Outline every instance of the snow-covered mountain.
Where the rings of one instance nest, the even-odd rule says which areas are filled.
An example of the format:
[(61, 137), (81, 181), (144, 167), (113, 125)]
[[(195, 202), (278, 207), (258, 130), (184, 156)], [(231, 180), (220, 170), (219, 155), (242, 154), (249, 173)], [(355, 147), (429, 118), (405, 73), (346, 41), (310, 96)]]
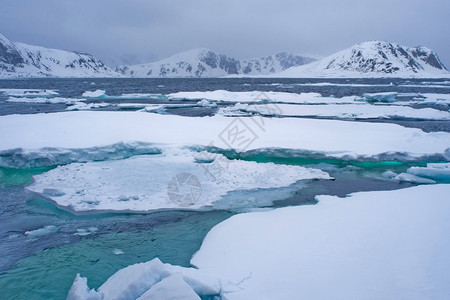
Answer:
[(414, 48), (402, 46), (398, 44), (384, 41), (369, 41), (352, 46), (352, 47), (315, 62), (299, 67), (294, 67), (277, 74), (273, 77), (330, 77), (394, 77), (449, 77), (450, 74), (435, 52), (425, 47), (416, 47)]
[(280, 72), (290, 67), (302, 65), (313, 61), (316, 59), (285, 53), (281, 53), (274, 55), (265, 57), (243, 60), (239, 60), (204, 48), (200, 48), (180, 53), (165, 59), (152, 63), (118, 67), (116, 71), (128, 77), (221, 77), (231, 75), (262, 75)]
[(0, 78), (31, 77), (117, 77), (122, 76), (106, 66), (99, 60), (88, 54), (47, 48), (12, 42), (0, 34)]

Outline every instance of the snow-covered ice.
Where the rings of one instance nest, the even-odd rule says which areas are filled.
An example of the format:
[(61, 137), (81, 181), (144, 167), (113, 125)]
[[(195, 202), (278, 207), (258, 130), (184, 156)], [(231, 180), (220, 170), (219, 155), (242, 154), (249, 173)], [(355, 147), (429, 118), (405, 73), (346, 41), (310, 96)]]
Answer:
[(152, 286), (150, 289), (136, 300), (152, 300), (156, 299), (161, 300), (202, 300), (187, 283), (183, 279), (181, 275), (177, 274), (173, 274), (163, 279), (159, 282)]
[(394, 102), (398, 94), (397, 92), (383, 92), (381, 93), (367, 93), (363, 94), (364, 100), (368, 101), (387, 102)]
[(97, 89), (99, 90), (91, 91), (85, 91), (82, 95), (82, 97), (93, 98), (105, 98), (107, 95), (105, 90), (103, 90)]
[(431, 108), (425, 108), (417, 109), (405, 106), (383, 105), (358, 104), (322, 105), (300, 105), (284, 104), (270, 105), (266, 104), (246, 105), (239, 104), (233, 112), (232, 108), (223, 108), (220, 113), (225, 113), (229, 115), (233, 115), (234, 111), (244, 111), (270, 116), (312, 117), (321, 117), (347, 119), (376, 119), (380, 118), (387, 119), (395, 118), (410, 119), (433, 120), (450, 120), (450, 113), (446, 111), (442, 111)]
[(161, 263), (158, 258), (146, 263), (136, 264), (120, 270), (107, 280), (97, 291), (89, 289), (86, 279), (77, 275), (67, 299), (87, 299), (88, 295), (96, 299), (135, 299), (144, 294), (158, 284), (165, 286), (163, 279), (178, 275), (176, 291), (183, 281), (198, 295), (202, 296), (219, 294), (225, 300), (251, 299), (445, 299), (450, 293), (449, 263), (450, 239), (448, 233), (450, 229), (450, 184), (436, 185), (426, 185), (392, 191), (359, 192), (344, 198), (333, 196), (317, 196), (319, 203), (313, 206), (288, 207), (264, 212), (256, 212), (236, 215), (217, 225), (207, 234), (199, 251), (193, 257), (190, 263), (199, 269), (177, 267)]
[[(418, 129), (408, 128), (393, 124), (364, 123), (330, 120), (317, 120), (293, 118), (231, 118), (220, 116), (194, 118), (169, 115), (152, 114), (141, 112), (125, 112), (79, 111), (45, 114), (0, 116), (0, 141), (0, 157), (5, 156), (5, 160), (14, 151), (39, 154), (39, 152), (48, 153), (48, 149), (56, 148), (53, 155), (61, 148), (61, 152), (73, 149), (84, 149), (94, 147), (105, 147), (119, 143), (141, 142), (155, 144), (194, 146), (205, 146), (212, 145), (219, 148), (243, 151), (272, 148), (283, 149), (293, 149), (316, 152), (335, 157), (354, 158), (373, 158), (385, 154), (392, 156), (399, 153), (402, 159), (416, 158), (431, 155), (450, 156), (450, 134), (443, 132), (426, 133)], [(253, 141), (244, 149), (228, 138), (234, 128), (241, 128), (251, 128)]]
[(2, 93), (7, 96), (14, 97), (29, 97), (27, 98), (34, 97), (53, 97), (59, 95), (58, 91), (46, 89), (10, 89), (2, 88), (1, 90), (0, 88), (0, 93)]
[(176, 100), (202, 100), (230, 102), (268, 102), (291, 103), (313, 104), (330, 103), (354, 103), (356, 96), (348, 96), (340, 98), (326, 97), (322, 97), (322, 95), (318, 93), (301, 93), (301, 94), (282, 92), (263, 92), (259, 91), (243, 92), (235, 92), (223, 90), (214, 90), (216, 91), (196, 92), (179, 92), (166, 95), (169, 99)]
[(394, 177), (394, 179), (403, 182), (408, 182), (420, 184), (432, 184), (436, 183), (434, 180), (425, 178), (411, 174), (407, 173), (401, 173)]
[(436, 180), (450, 181), (450, 163), (428, 163), (426, 167), (412, 167), (407, 170), (407, 173), (414, 175), (431, 179)]
[[(167, 264), (163, 264), (158, 258), (148, 262), (132, 265), (118, 271), (109, 278), (106, 282), (101, 285), (97, 291), (89, 289), (86, 278), (77, 275), (67, 297), (68, 300), (102, 299), (119, 300), (134, 300), (143, 296), (143, 299), (149, 299), (147, 296), (153, 295), (152, 299), (199, 299), (197, 295), (207, 296), (212, 295), (218, 295), (220, 292), (220, 284), (218, 279), (203, 273), (193, 268), (183, 268)], [(181, 295), (188, 298), (175, 298)], [(164, 296), (167, 298), (158, 298)], [(172, 289), (168, 288), (172, 285)]]
[[(169, 152), (157, 155), (137, 156), (123, 160), (83, 163), (75, 163), (63, 166), (33, 177), (35, 182), (27, 189), (55, 202), (60, 206), (78, 212), (94, 210), (139, 211), (146, 211), (166, 209), (238, 209), (270, 205), (275, 200), (280, 200), (287, 195), (280, 192), (276, 195), (265, 190), (266, 197), (257, 189), (271, 189), (287, 187), (302, 179), (332, 179), (328, 174), (320, 170), (296, 166), (278, 165), (271, 163), (260, 163), (236, 160), (229, 160), (222, 155), (203, 152), (197, 153), (186, 150), (166, 150)], [(180, 174), (188, 174), (198, 180), (198, 187), (187, 181), (184, 187), (183, 182), (172, 187), (170, 182)], [(223, 199), (226, 194), (233, 191), (253, 191), (253, 197), (247, 192), (240, 197), (236, 195)], [(192, 188), (199, 189), (193, 192)]]
[(424, 103), (434, 103), (438, 104), (442, 103), (449, 104), (450, 106), (450, 94), (444, 94), (426, 93), (421, 93), (417, 95), (419, 96), (413, 99), (418, 100), (419, 100), (423, 102)]
[(337, 83), (323, 82), (319, 82), (317, 83), (304, 83), (294, 84), (297, 86), (333, 86), (352, 87), (389, 87), (394, 85), (392, 84), (363, 84), (351, 83), (347, 84), (343, 83)]
[(262, 297), (269, 299), (428, 299), (444, 299), (450, 292), (450, 280), (447, 275), (450, 264), (447, 258), (450, 248), (450, 203), (449, 199), (450, 185), (429, 185), (400, 190), (357, 193), (343, 199), (332, 196), (318, 196), (319, 204), (315, 206), (290, 207), (267, 212), (243, 214), (235, 216), (214, 227), (207, 235), (200, 250), (194, 255), (191, 263), (200, 269), (211, 273), (220, 278), (222, 283), (229, 283), (230, 287), (221, 286), (226, 299), (256, 299)]
[(62, 103), (63, 104), (69, 105), (73, 104), (80, 103), (86, 100), (86, 99), (73, 98), (53, 97), (31, 97), (33, 98), (27, 97), (11, 97), (6, 100), (8, 102), (35, 103), (52, 104), (54, 104)]
[(102, 108), (107, 107), (111, 105), (112, 104), (104, 102), (96, 103), (90, 103), (80, 102), (76, 102), (66, 108), (66, 110), (89, 110), (95, 108)]
[(152, 99), (167, 100), (167, 97), (163, 95), (159, 94), (134, 93), (128, 93), (120, 95), (117, 95), (113, 96), (107, 95), (106, 91), (98, 89), (94, 91), (86, 91), (81, 95), (84, 97), (92, 99), (116, 99), (114, 100), (123, 99)]

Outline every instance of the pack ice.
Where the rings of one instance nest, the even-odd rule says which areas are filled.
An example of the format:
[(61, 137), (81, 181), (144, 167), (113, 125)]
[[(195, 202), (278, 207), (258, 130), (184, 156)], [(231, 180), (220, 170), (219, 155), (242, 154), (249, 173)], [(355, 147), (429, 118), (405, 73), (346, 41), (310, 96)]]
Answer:
[[(236, 215), (217, 225), (207, 235), (199, 251), (193, 256), (191, 263), (195, 268), (184, 268), (163, 264), (157, 259), (120, 270), (107, 280), (97, 291), (89, 289), (86, 278), (77, 276), (69, 293), (68, 299), (124, 299), (135, 299), (143, 295), (152, 295), (158, 291), (166, 291), (168, 296), (186, 293), (186, 299), (199, 299), (192, 296), (192, 291), (201, 296), (218, 296), (226, 300), (267, 299), (445, 299), (450, 293), (449, 263), (448, 256), (450, 249), (450, 199), (450, 184), (420, 186), (398, 190), (354, 193), (345, 198), (330, 196), (318, 196), (319, 203), (314, 206), (287, 207), (266, 212), (255, 212)], [(172, 289), (165, 284), (171, 282)]]

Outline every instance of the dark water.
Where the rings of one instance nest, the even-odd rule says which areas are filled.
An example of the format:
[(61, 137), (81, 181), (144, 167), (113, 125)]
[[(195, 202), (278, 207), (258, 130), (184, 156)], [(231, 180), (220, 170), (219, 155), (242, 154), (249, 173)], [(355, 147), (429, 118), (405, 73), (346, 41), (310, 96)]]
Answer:
[[(47, 172), (50, 168), (0, 169), (0, 299), (64, 299), (77, 272), (89, 278), (91, 287), (97, 287), (117, 270), (131, 264), (159, 257), (163, 262), (188, 266), (190, 258), (199, 247), (204, 236), (213, 226), (237, 212), (226, 211), (198, 212), (169, 211), (146, 214), (123, 214), (75, 215), (59, 209), (52, 204), (25, 192), (24, 187), (32, 182), (31, 175)], [(18, 80), (0, 80), (0, 88), (17, 89), (48, 89), (57, 90), (61, 97), (80, 98), (84, 91), (102, 89), (110, 96), (135, 93), (154, 94), (166, 94), (181, 91), (209, 91), (213, 90), (246, 91), (277, 91), (298, 93), (315, 92), (327, 96), (339, 97), (369, 93), (391, 92), (408, 93), (450, 93), (450, 88), (435, 87), (431, 85), (450, 85), (441, 80), (366, 79), (128, 79), (22, 79)], [(334, 181), (315, 180), (305, 182), (283, 200), (274, 203), (274, 207), (315, 203), (314, 195), (325, 194), (344, 196), (350, 192), (405, 188), (413, 184), (394, 181), (383, 176), (385, 171), (404, 172), (411, 166), (423, 166), (429, 161), (400, 162), (396, 161), (356, 162), (322, 158), (304, 159), (285, 157), (276, 157), (263, 153), (238, 158), (258, 162), (269, 162), (307, 166), (322, 169), (334, 177)], [(66, 111), (67, 104), (36, 104), (4, 102), (7, 97), (0, 95), (0, 115)], [(420, 128), (426, 131), (450, 131), (450, 123), (445, 121), (385, 120), (370, 120), (367, 122), (389, 122), (408, 127)], [(170, 113), (189, 116), (200, 116), (214, 114), (215, 108), (191, 107), (171, 109)], [(139, 103), (162, 103), (162, 99), (100, 99), (86, 102)], [(307, 85), (321, 82), (372, 86), (321, 86)], [(32, 235), (26, 233), (47, 226), (54, 226), (42, 234)], [(117, 110), (117, 107), (108, 107), (107, 110)]]

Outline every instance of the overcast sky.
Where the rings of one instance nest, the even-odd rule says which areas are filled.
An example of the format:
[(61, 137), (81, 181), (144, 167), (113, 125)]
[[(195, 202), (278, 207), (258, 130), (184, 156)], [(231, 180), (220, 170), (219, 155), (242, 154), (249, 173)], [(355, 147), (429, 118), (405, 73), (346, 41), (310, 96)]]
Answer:
[(90, 53), (110, 64), (119, 62), (132, 63), (154, 61), (191, 48), (206, 47), (221, 53), (240, 58), (246, 58), (272, 54), (283, 51), (301, 54), (329, 55), (357, 43), (369, 40), (387, 40), (409, 46), (423, 45), (435, 50), (446, 65), (450, 68), (450, 0), (272, 0), (183, 0), (71, 0), (1, 0), (0, 21), (0, 32), (11, 40), (48, 47), (76, 50)]

